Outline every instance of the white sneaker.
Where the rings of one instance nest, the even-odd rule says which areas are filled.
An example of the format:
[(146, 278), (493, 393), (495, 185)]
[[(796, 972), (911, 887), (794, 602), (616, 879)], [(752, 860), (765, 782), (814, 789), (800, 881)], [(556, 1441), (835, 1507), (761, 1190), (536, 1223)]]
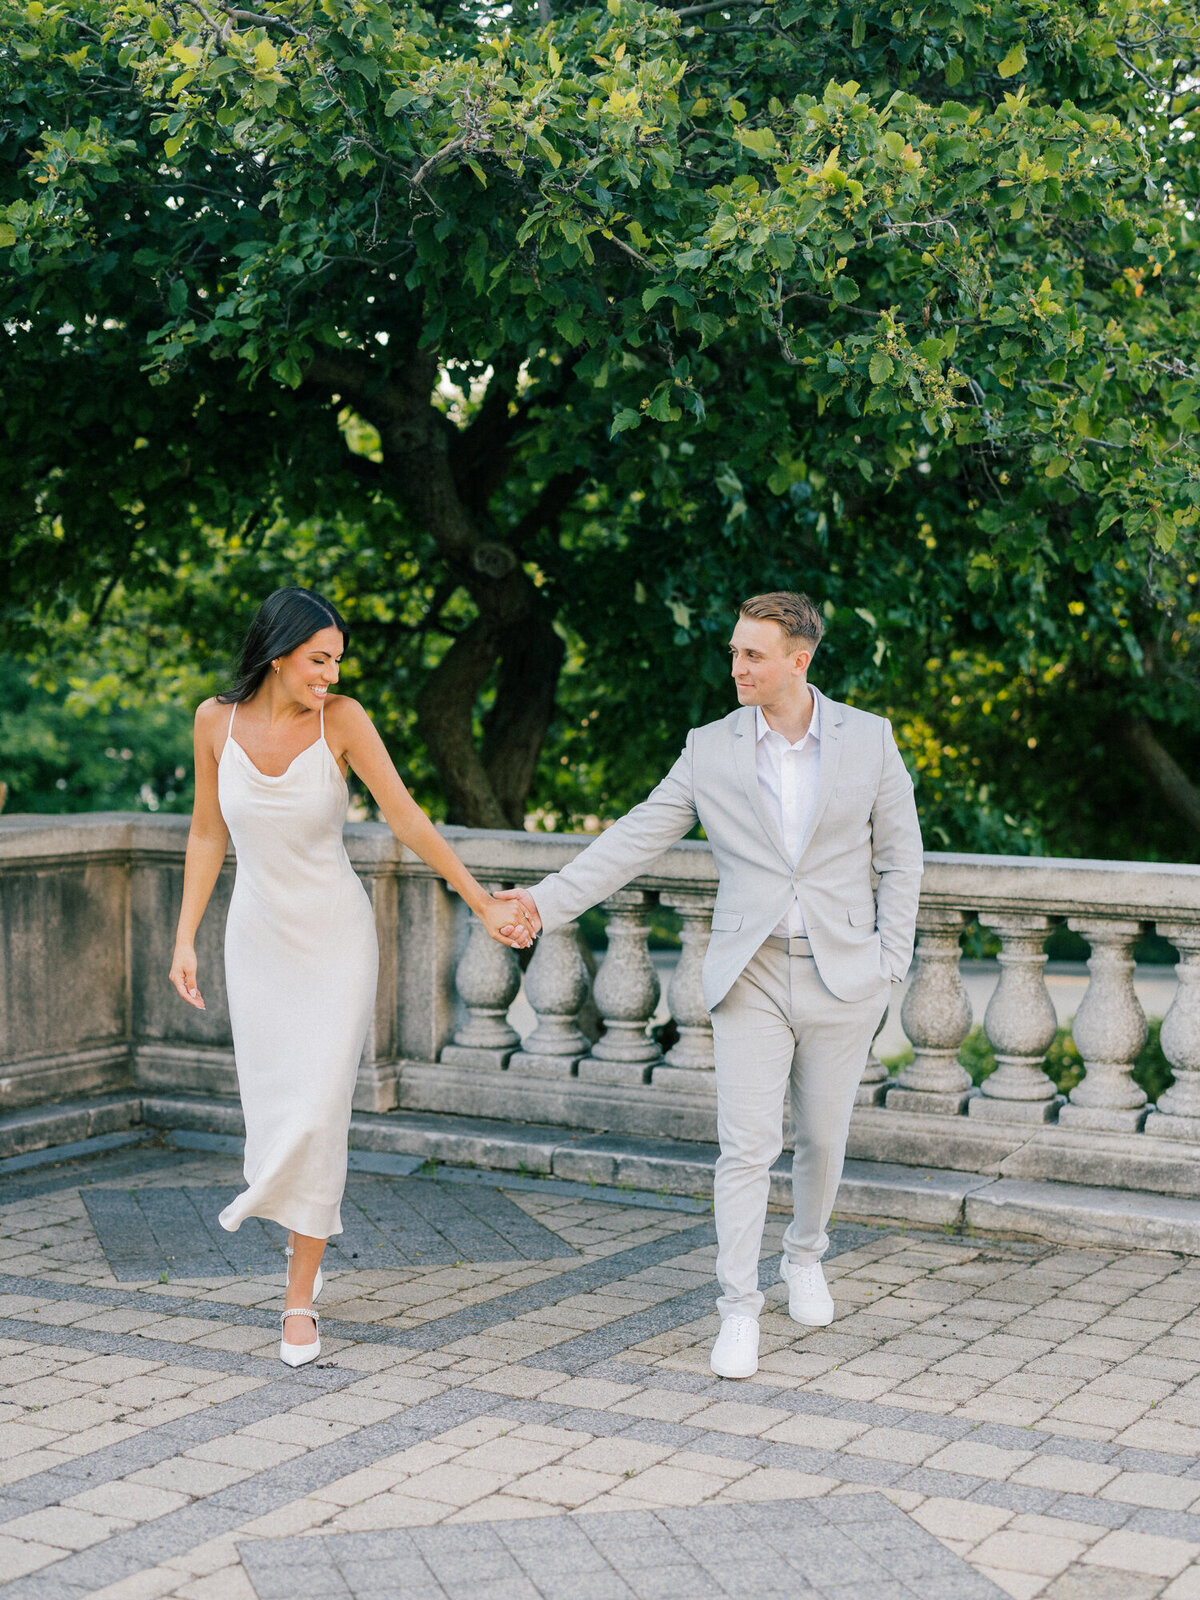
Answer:
[(781, 1262), (781, 1277), (789, 1288), (789, 1315), (795, 1322), (808, 1326), (826, 1326), (833, 1321), (835, 1308), (825, 1280), (821, 1264), (817, 1262), (807, 1265), (795, 1265), (784, 1255)]
[(759, 1326), (757, 1319), (742, 1315), (732, 1315), (723, 1319), (721, 1329), (711, 1354), (710, 1365), (713, 1372), (723, 1378), (744, 1379), (754, 1375), (758, 1368)]

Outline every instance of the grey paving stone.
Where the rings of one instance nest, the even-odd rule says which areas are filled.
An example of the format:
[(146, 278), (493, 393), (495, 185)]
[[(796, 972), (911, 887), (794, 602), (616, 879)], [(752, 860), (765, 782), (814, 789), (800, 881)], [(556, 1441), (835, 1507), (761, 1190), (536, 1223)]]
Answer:
[(8, 1584), (5, 1589), (5, 1600), (83, 1600), (91, 1592), (86, 1584), (72, 1583), (55, 1576), (53, 1567)]
[[(652, 1514), (659, 1526), (677, 1537), (685, 1537), (693, 1532), (702, 1533), (726, 1532), (736, 1536), (750, 1521), (757, 1520), (761, 1525), (773, 1520), (768, 1515), (755, 1518), (753, 1509), (730, 1505), (666, 1508)], [(782, 1508), (770, 1507), (779, 1517)]]
[(917, 1467), (895, 1480), (896, 1487), (928, 1495), (935, 1495), (963, 1499), (969, 1498), (986, 1480), (970, 1475), (922, 1467)]
[(819, 1504), (821, 1514), (830, 1524), (858, 1523), (907, 1520), (903, 1512), (884, 1496), (869, 1494), (830, 1497), (822, 1500)]
[(951, 1576), (941, 1575), (921, 1576), (918, 1586), (911, 1588), (909, 1592), (926, 1600), (1004, 1600), (1005, 1592), (982, 1575), (966, 1569)]
[[(436, 1581), (426, 1564), (414, 1554), (407, 1559), (400, 1556), (379, 1560), (358, 1560), (340, 1556), (336, 1566), (351, 1593), (356, 1595), (366, 1592), (386, 1590), (406, 1596), (419, 1585), (434, 1587)], [(304, 1600), (298, 1591), (293, 1600)]]
[[(658, 1538), (653, 1537), (633, 1539), (623, 1544), (614, 1544), (604, 1551), (603, 1559), (608, 1567), (630, 1581), (643, 1571), (676, 1565), (681, 1557), (681, 1551), (688, 1543), (660, 1533)], [(530, 1563), (530, 1570), (541, 1570)]]
[(1011, 1483), (998, 1483), (987, 1481), (966, 1497), (975, 1502), (1023, 1513), (1043, 1514), (1062, 1496), (1057, 1492), (1034, 1486)]
[(785, 1444), (774, 1441), (760, 1441), (759, 1462), (763, 1465), (782, 1469), (815, 1474), (824, 1474), (840, 1467), (844, 1458), (830, 1451)]
[[(1038, 1439), (1037, 1448), (1039, 1454), (1060, 1456), (1078, 1460), (1105, 1464), (1118, 1460), (1123, 1453), (1120, 1447), (1106, 1441), (1081, 1439), (1055, 1435), (1043, 1435)], [(1151, 1468), (1140, 1469), (1129, 1468), (1128, 1470), (1155, 1470)]]
[(1173, 1476), (1190, 1476), (1200, 1470), (1200, 1461), (1194, 1461), (1192, 1457), (1127, 1447), (1115, 1449), (1109, 1460), (1124, 1471), (1148, 1472)]
[(1043, 1514), (1049, 1516), (1114, 1528), (1123, 1527), (1133, 1514), (1134, 1508), (1112, 1500), (1103, 1500), (1073, 1495), (1061, 1495)]
[(354, 1592), (344, 1576), (330, 1560), (305, 1564), (278, 1565), (270, 1560), (268, 1551), (266, 1560), (250, 1561), (246, 1556), (251, 1547), (247, 1544), (239, 1547), (245, 1567), (260, 1600), (295, 1600), (299, 1596), (349, 1596)]
[[(493, 1525), (497, 1536), (506, 1547), (520, 1558), (522, 1551), (537, 1550), (579, 1554), (586, 1559), (595, 1553), (590, 1534), (592, 1524), (605, 1522), (606, 1514), (599, 1513), (586, 1519), (587, 1530), (574, 1520), (552, 1517), (523, 1519), (511, 1522), (500, 1521)], [(597, 1535), (602, 1538), (602, 1530), (597, 1530)]]
[(558, 1420), (559, 1424), (600, 1437), (613, 1437), (619, 1435), (627, 1435), (638, 1420), (627, 1414), (570, 1407), (566, 1407)]
[[(869, 1592), (870, 1600), (913, 1600), (914, 1590), (900, 1582), (885, 1581), (880, 1583), (873, 1584)], [(822, 1600), (864, 1600), (864, 1592), (859, 1584), (838, 1584), (836, 1585), (823, 1585), (820, 1590)]]
[(451, 1527), (432, 1527), (413, 1529), (409, 1535), (414, 1546), (431, 1565), (440, 1556), (456, 1556), (464, 1551), (497, 1552), (504, 1548), (498, 1533), (492, 1524), (464, 1524)]
[(684, 1425), (653, 1419), (636, 1419), (625, 1432), (624, 1437), (635, 1441), (678, 1448), (690, 1448), (697, 1431)]
[(647, 1569), (628, 1575), (626, 1581), (638, 1600), (724, 1600), (724, 1588), (695, 1564), (682, 1562), (676, 1565)]
[(473, 1590), (489, 1585), (507, 1582), (527, 1576), (507, 1550), (501, 1547), (495, 1549), (455, 1551), (445, 1550), (435, 1552), (423, 1551), (424, 1558), (435, 1578), (447, 1588), (469, 1584)]
[(1036, 1447), (1037, 1443), (1051, 1437), (1034, 1430), (992, 1423), (975, 1427), (970, 1434), (972, 1443), (982, 1443), (1009, 1450), (1026, 1451)]
[(536, 1582), (543, 1600), (634, 1600), (634, 1592), (623, 1579), (613, 1572), (588, 1572), (577, 1575), (549, 1576), (542, 1574)]
[[(382, 1561), (386, 1560), (409, 1561), (421, 1559), (409, 1532), (405, 1530), (379, 1530), (342, 1533), (335, 1536), (326, 1536), (322, 1541), (340, 1566), (346, 1561)], [(275, 1547), (279, 1547), (286, 1541), (275, 1541)]]
[[(844, 1454), (834, 1454), (827, 1470), (849, 1482), (878, 1485), (891, 1485), (902, 1481), (906, 1483), (911, 1471), (908, 1465), (869, 1457)], [(951, 1492), (945, 1490), (932, 1492)]]
[(1124, 1526), (1130, 1531), (1158, 1535), (1200, 1543), (1200, 1515), (1184, 1512), (1171, 1511), (1153, 1508), (1143, 1508), (1135, 1511)]
[(713, 1431), (695, 1431), (686, 1448), (702, 1453), (715, 1455), (734, 1460), (747, 1461), (756, 1461), (760, 1459), (765, 1448), (763, 1442), (756, 1437)]

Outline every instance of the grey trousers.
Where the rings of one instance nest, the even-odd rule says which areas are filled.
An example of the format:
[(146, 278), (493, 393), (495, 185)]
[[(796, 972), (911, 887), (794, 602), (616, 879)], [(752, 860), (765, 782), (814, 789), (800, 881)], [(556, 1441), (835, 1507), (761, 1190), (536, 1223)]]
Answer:
[(793, 1219), (784, 1236), (784, 1252), (796, 1265), (817, 1262), (828, 1247), (827, 1227), (842, 1171), (851, 1110), (872, 1040), (886, 1008), (891, 985), (881, 978), (879, 990), (858, 1003), (839, 1000), (822, 983), (813, 960), (764, 943), (713, 1013), (720, 1154), (715, 1168), (714, 1205), (718, 1245), (716, 1272), (721, 1291), (717, 1304), (721, 1314), (758, 1316), (764, 1299), (758, 1287), (758, 1261), (768, 1199), (770, 1168), (782, 1151), (783, 1098), (790, 1081), (793, 1134)]

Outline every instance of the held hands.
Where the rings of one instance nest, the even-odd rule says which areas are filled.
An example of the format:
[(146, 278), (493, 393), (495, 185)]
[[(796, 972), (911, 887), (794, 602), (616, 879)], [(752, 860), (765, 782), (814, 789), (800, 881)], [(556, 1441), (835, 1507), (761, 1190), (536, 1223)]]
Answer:
[(492, 897), (487, 904), (478, 914), (492, 938), (515, 949), (526, 949), (531, 946), (536, 932), (536, 911), (531, 919), (522, 908), (515, 908), (498, 895)]
[(183, 999), (197, 1009), (206, 1010), (205, 1004), (197, 986), (197, 961), (193, 946), (179, 944), (176, 948), (169, 976), (169, 980)]
[(541, 931), (541, 919), (532, 895), (525, 888), (497, 891), (493, 898), (493, 905), (499, 903), (503, 914), (503, 922), (497, 933), (489, 926), (489, 931), (496, 938), (517, 948), (527, 948)]

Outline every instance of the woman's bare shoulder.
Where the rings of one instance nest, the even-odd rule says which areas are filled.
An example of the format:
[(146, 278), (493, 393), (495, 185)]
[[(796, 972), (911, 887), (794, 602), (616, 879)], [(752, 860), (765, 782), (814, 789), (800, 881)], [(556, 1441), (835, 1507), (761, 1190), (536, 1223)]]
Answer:
[(197, 708), (195, 715), (195, 725), (197, 729), (206, 730), (217, 725), (223, 715), (227, 720), (232, 706), (219, 700), (216, 696), (212, 696), (201, 703)]
[(349, 731), (371, 721), (364, 707), (356, 700), (346, 695), (329, 693), (326, 697), (325, 710), (326, 721), (334, 727)]

